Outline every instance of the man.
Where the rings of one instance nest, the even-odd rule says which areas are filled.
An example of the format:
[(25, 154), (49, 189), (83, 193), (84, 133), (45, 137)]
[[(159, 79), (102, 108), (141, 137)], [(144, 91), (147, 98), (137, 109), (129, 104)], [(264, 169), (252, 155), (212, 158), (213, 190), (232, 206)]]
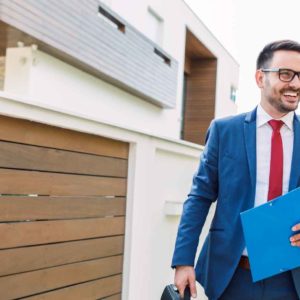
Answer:
[[(294, 112), (298, 106), (300, 94), (300, 43), (286, 40), (267, 44), (257, 58), (256, 82), (261, 91), (261, 101), (256, 109), (248, 113), (213, 121), (207, 133), (206, 144), (198, 170), (194, 177), (191, 191), (185, 203), (177, 238), (172, 264), (175, 269), (175, 284), (182, 295), (185, 287), (189, 285), (192, 296), (196, 297), (195, 277), (204, 288), (209, 300), (223, 299), (237, 300), (278, 299), (300, 299), (300, 268), (253, 283), (240, 219), (240, 212), (262, 204), (296, 188), (300, 182), (300, 121)], [(217, 200), (216, 211), (207, 237), (194, 270), (194, 261), (199, 237), (211, 203)], [(295, 224), (291, 230), (291, 247), (300, 247), (300, 235), (292, 232), (300, 229), (300, 224)]]

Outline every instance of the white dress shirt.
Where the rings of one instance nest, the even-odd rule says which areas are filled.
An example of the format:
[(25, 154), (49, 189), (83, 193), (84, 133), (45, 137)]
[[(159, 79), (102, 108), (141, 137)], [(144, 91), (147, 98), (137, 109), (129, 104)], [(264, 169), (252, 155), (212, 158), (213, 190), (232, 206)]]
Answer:
[[(270, 164), (271, 156), (271, 145), (272, 129), (268, 122), (273, 118), (265, 112), (261, 105), (258, 105), (257, 111), (256, 142), (256, 189), (254, 206), (258, 206), (267, 202), (269, 183)], [(293, 147), (293, 136), (294, 138), (293, 123), (294, 113), (293, 110), (278, 120), (282, 120), (284, 123), (280, 130), (283, 146), (283, 194), (288, 193)], [(243, 255), (248, 256), (246, 247), (243, 252)]]

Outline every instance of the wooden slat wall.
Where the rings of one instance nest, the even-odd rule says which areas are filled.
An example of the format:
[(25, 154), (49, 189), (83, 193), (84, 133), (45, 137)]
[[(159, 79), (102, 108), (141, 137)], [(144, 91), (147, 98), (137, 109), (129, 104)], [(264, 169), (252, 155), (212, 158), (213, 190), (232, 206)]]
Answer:
[(195, 143), (204, 145), (206, 132), (210, 123), (214, 117), (215, 109), (216, 76), (217, 64), (217, 59), (204, 58), (202, 59), (193, 59), (190, 64), (190, 72), (187, 76), (187, 81), (184, 118), (183, 133), (183, 139)]
[(22, 120), (23, 121), (17, 120), (3, 116), (0, 117), (0, 139), (4, 141), (11, 141), (39, 146), (43, 146), (58, 149), (68, 150), (76, 152), (80, 152), (104, 156), (128, 159), (128, 145), (119, 141), (112, 140), (100, 137), (63, 129), (58, 129), (54, 127)]
[(121, 300), (121, 294), (115, 294), (117, 295), (113, 295), (108, 297), (102, 298), (102, 300)]
[(117, 293), (121, 288), (121, 275), (114, 275), (114, 276), (103, 278), (89, 282), (79, 284), (70, 286), (62, 289), (56, 290), (30, 297), (23, 298), (29, 300), (59, 300), (57, 299), (66, 300), (72, 300), (95, 299), (99, 298), (102, 299), (107, 295), (111, 295)]
[(125, 215), (128, 151), (128, 144), (117, 141), (28, 121), (0, 116), (0, 259), (1, 263), (0, 274), (0, 300), (17, 299), (101, 299), (112, 300), (121, 299), (121, 292)]
[(4, 87), (4, 83), (5, 71), (5, 56), (0, 56), (0, 90), (2, 91)]

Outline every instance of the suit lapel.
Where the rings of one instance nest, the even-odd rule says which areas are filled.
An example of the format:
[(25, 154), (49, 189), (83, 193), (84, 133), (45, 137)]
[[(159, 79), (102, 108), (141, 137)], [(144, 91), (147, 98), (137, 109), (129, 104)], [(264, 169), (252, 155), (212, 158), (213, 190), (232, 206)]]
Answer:
[(256, 183), (256, 115), (257, 109), (255, 108), (254, 110), (246, 114), (244, 125), (245, 144), (247, 156), (248, 164), (250, 175), (252, 187), (252, 191), (256, 192), (255, 191)]
[(293, 190), (294, 189), (299, 185), (300, 167), (300, 124), (299, 117), (295, 114), (293, 123), (294, 133), (293, 153), (292, 158), (291, 169), (289, 187), (289, 191)]

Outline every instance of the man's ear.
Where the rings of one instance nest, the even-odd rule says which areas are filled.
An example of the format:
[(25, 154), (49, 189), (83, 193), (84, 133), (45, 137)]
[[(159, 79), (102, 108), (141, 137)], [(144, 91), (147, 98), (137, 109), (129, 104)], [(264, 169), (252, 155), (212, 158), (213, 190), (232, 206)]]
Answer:
[(263, 88), (264, 84), (264, 76), (265, 76), (263, 72), (260, 70), (256, 70), (255, 77), (257, 85), (259, 88)]

